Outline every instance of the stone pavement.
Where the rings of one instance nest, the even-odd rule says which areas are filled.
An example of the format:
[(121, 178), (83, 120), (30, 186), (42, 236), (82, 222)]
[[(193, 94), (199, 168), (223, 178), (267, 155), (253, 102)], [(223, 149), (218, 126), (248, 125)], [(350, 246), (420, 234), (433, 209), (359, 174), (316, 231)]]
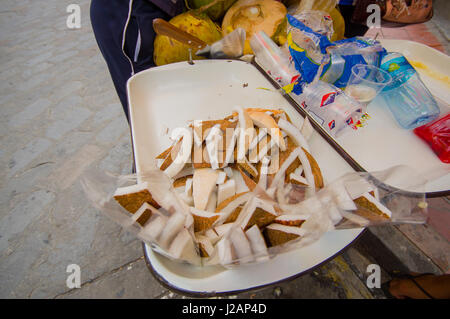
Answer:
[[(78, 0), (82, 15), (81, 30), (69, 30), (66, 26), (66, 6), (75, 1), (59, 0), (3, 0), (0, 12), (0, 141), (0, 294), (0, 298), (173, 298), (179, 297), (158, 284), (146, 268), (141, 243), (122, 231), (118, 226), (91, 207), (82, 192), (78, 178), (90, 165), (116, 173), (130, 173), (132, 160), (129, 129), (104, 62), (95, 43), (89, 20), (89, 0)], [(378, 263), (383, 267), (383, 281), (389, 278), (387, 272), (396, 269), (407, 269), (440, 273), (448, 271), (449, 251), (448, 241), (430, 226), (419, 226), (391, 227), (372, 229), (343, 254), (318, 269), (293, 281), (259, 291), (240, 294), (240, 298), (384, 298), (380, 289), (368, 289), (365, 284), (367, 264)], [(79, 264), (82, 271), (82, 288), (71, 290), (66, 287), (66, 267), (70, 264)], [(448, 213), (448, 207), (442, 198), (433, 202), (441, 213)], [(426, 242), (439, 243), (433, 246)]]

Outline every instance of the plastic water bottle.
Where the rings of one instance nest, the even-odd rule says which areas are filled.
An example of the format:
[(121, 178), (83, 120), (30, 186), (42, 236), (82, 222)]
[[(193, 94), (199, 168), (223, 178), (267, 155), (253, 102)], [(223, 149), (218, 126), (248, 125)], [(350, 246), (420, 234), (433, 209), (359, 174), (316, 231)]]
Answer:
[(404, 56), (399, 53), (392, 52), (385, 55), (381, 62), (381, 68), (389, 73), (392, 77), (392, 82), (384, 88), (381, 94), (398, 123), (405, 129), (411, 129), (425, 124), (435, 119), (439, 116), (440, 110), (434, 98), (422, 81), (414, 68), (409, 63)]

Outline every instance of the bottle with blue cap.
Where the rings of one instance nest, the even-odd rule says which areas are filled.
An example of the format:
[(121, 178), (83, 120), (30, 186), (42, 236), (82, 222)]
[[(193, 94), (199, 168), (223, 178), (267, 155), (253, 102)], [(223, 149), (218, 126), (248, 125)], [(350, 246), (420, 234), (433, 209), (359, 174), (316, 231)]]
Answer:
[(411, 129), (425, 124), (435, 119), (439, 116), (440, 110), (436, 101), (425, 85), (416, 71), (402, 54), (394, 52), (390, 52), (384, 56), (381, 62), (381, 68), (390, 74), (393, 81), (382, 90), (381, 95), (399, 124), (401, 126), (406, 129)]

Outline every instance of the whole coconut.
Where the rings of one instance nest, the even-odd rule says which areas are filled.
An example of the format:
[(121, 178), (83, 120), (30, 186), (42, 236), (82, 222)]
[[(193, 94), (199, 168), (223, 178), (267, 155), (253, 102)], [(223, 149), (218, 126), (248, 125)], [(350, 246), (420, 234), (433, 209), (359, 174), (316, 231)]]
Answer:
[(252, 52), (249, 42), (252, 36), (259, 31), (263, 31), (270, 37), (276, 40), (277, 36), (281, 34), (283, 24), (286, 20), (287, 9), (281, 2), (273, 0), (238, 0), (226, 13), (222, 23), (222, 31), (225, 36), (237, 28), (243, 28), (246, 32), (246, 40), (244, 50), (244, 54), (251, 54)]
[[(230, 8), (233, 3), (237, 1), (238, 0), (222, 0), (213, 5), (204, 12), (212, 19), (212, 20), (217, 21), (221, 19), (224, 15), (226, 11)], [(198, 9), (204, 7), (217, 0), (188, 0), (188, 4), (190, 8), (194, 9)]]
[[(172, 18), (169, 22), (175, 26), (209, 44), (216, 42), (222, 38), (221, 30), (206, 14), (198, 13), (192, 11), (188, 11)], [(185, 45), (180, 42), (165, 36), (157, 35), (154, 42), (154, 62), (158, 66), (176, 62), (185, 61), (189, 60), (189, 46)], [(204, 59), (193, 54), (193, 60)]]

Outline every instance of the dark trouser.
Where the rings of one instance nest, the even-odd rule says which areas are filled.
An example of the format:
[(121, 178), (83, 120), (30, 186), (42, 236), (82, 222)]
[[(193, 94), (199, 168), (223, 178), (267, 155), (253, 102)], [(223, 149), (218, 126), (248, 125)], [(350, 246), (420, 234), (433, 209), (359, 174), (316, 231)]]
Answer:
[(122, 46), (123, 36), (129, 13), (130, 0), (92, 0), (90, 10), (91, 21), (96, 40), (103, 56), (107, 64), (116, 90), (121, 102), (128, 121), (129, 121), (129, 115), (126, 90), (126, 81), (134, 74), (154, 66), (153, 57), (153, 45), (155, 34), (152, 25), (153, 19), (158, 18), (169, 19), (170, 17), (150, 2), (145, 0), (133, 0), (131, 14), (126, 29), (126, 33), (123, 51)]
[(369, 28), (366, 25), (362, 24), (353, 23), (351, 20), (354, 12), (355, 10), (355, 6), (349, 5), (339, 5), (339, 9), (344, 19), (345, 23), (345, 38), (349, 38), (357, 36), (362, 36), (367, 32)]

